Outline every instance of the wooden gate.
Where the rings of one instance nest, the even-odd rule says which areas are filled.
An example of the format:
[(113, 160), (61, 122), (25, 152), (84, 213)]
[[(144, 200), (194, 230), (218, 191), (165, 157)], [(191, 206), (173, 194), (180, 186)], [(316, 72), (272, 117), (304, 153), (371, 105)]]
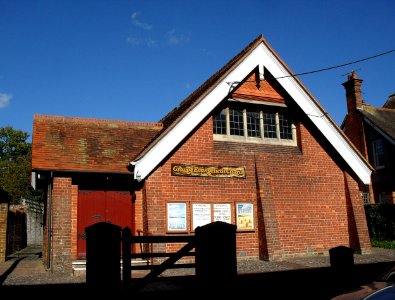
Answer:
[(80, 190), (78, 197), (78, 210), (77, 229), (78, 233), (77, 240), (77, 253), (78, 259), (86, 259), (86, 239), (85, 228), (99, 222), (107, 222), (122, 227), (128, 227), (133, 229), (134, 217), (132, 198), (128, 191), (104, 191)]

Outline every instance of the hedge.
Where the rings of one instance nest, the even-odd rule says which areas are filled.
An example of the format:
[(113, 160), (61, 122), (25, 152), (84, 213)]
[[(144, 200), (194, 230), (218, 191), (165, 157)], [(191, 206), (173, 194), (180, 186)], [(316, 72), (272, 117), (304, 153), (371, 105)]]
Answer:
[(365, 211), (369, 232), (371, 239), (382, 240), (395, 240), (395, 204), (370, 204), (365, 206)]

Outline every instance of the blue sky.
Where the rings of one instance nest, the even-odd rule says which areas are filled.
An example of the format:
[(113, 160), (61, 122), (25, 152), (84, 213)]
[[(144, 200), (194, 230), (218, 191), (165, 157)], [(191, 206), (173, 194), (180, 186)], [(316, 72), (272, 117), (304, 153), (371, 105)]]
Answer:
[[(207, 1), (109, 0), (0, 0), (0, 126), (9, 126), (32, 134), (33, 115), (40, 114), (133, 121), (157, 122), (252, 41), (261, 34), (294, 73), (302, 73), (344, 64), (370, 57), (395, 49), (395, 0), (306, 1), (250, 0)], [(347, 73), (356, 70), (359, 78), (363, 79), (362, 91), (364, 100), (371, 105), (382, 106), (390, 95), (395, 93), (395, 51), (359, 63), (298, 77), (340, 126), (346, 112), (345, 92), (341, 84), (347, 80)]]

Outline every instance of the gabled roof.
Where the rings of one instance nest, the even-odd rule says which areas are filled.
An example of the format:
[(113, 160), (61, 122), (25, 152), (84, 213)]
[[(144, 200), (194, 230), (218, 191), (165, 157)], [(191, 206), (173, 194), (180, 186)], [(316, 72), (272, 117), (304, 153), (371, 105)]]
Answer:
[(78, 118), (58, 116), (40, 115), (35, 115), (33, 123), (32, 150), (32, 171), (42, 170), (71, 171), (125, 173), (130, 173), (127, 169), (128, 162), (136, 156), (141, 150), (156, 134), (163, 126), (158, 123), (149, 123), (129, 122), (110, 120), (102, 120), (91, 118)]
[(395, 145), (395, 109), (382, 108), (378, 108), (368, 105), (364, 104), (361, 109), (357, 110), (364, 116), (364, 120), (368, 123), (385, 138), (390, 142)]
[(276, 79), (278, 84), (286, 91), (328, 140), (354, 171), (364, 184), (370, 183), (371, 168), (367, 162), (354, 147), (345, 135), (298, 79), (293, 74), (288, 67), (271, 48), (261, 34), (243, 50), (199, 87), (176, 108), (160, 121), (165, 125), (163, 129), (158, 135), (130, 164), (134, 166), (134, 178), (140, 181), (146, 178), (187, 135), (196, 128), (203, 119), (208, 116), (217, 105), (230, 94), (232, 87), (236, 88), (254, 69), (258, 68), (260, 74), (264, 80), (264, 70), (267, 70)]

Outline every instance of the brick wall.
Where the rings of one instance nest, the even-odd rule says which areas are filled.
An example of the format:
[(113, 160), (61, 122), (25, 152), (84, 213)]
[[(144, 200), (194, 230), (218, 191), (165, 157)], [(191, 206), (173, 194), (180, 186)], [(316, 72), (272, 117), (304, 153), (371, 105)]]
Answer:
[(78, 186), (76, 185), (72, 185), (71, 207), (71, 256), (72, 260), (76, 260), (77, 258), (77, 234), (78, 230), (77, 226), (78, 208)]
[[(166, 202), (171, 201), (186, 201), (188, 209), (188, 233), (192, 233), (190, 207), (192, 203), (232, 203), (232, 218), (235, 225), (234, 207), (236, 202), (250, 202), (254, 204), (254, 231), (237, 233), (237, 256), (242, 257), (255, 257), (277, 259), (287, 256), (316, 254), (320, 253), (327, 254), (330, 248), (340, 245), (369, 248), (368, 235), (365, 218), (362, 214), (363, 206), (357, 183), (347, 175), (347, 187), (344, 175), (343, 164), (335, 155), (330, 146), (325, 142), (320, 134), (309, 126), (299, 125), (299, 147), (238, 143), (230, 143), (213, 141), (212, 128), (212, 119), (208, 119), (165, 163), (156, 169), (146, 182), (146, 191), (148, 222), (149, 231), (155, 234), (166, 234)], [(245, 179), (171, 176), (171, 163), (231, 166), (245, 166), (247, 175)], [(355, 221), (350, 221), (350, 207)], [(350, 244), (350, 240), (360, 242)]]
[(8, 202), (3, 202), (3, 199), (0, 199), (0, 262), (4, 262), (6, 258), (6, 254), (7, 236), (7, 227), (8, 207)]
[(71, 178), (67, 178), (55, 177), (53, 181), (52, 204), (52, 268), (54, 272), (59, 272), (72, 273), (72, 239), (71, 235), (72, 221), (72, 199), (73, 191)]

